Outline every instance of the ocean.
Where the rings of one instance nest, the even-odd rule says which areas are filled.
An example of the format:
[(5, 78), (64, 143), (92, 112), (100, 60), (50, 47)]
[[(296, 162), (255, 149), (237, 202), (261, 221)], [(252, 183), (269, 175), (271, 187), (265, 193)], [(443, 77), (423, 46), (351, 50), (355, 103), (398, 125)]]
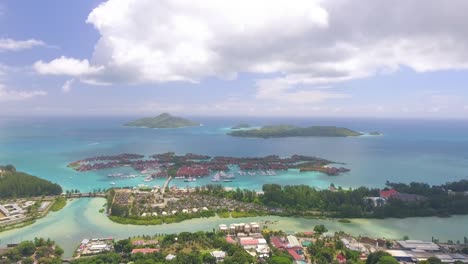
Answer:
[[(382, 187), (386, 181), (399, 182), (408, 182), (415, 181), (436, 184), (468, 178), (468, 122), (460, 120), (407, 120), (385, 119), (331, 118), (289, 118), (193, 117), (189, 118), (204, 124), (199, 127), (172, 129), (154, 129), (125, 127), (121, 125), (137, 117), (51, 117), (19, 118), (2, 117), (0, 121), (0, 164), (14, 164), (17, 169), (60, 184), (65, 190), (78, 189), (83, 192), (91, 191), (98, 188), (109, 188), (111, 182), (115, 182), (116, 186), (133, 186), (144, 183), (142, 177), (127, 179), (115, 179), (106, 176), (117, 171), (116, 169), (78, 173), (66, 167), (70, 162), (92, 156), (129, 152), (148, 155), (172, 151), (178, 154), (192, 153), (241, 157), (246, 156), (264, 156), (274, 154), (284, 157), (296, 154), (316, 156), (339, 162), (344, 162), (351, 172), (338, 176), (328, 176), (315, 172), (302, 173), (287, 171), (274, 176), (238, 176), (232, 183), (222, 183), (227, 186), (261, 190), (264, 183), (293, 184), (305, 184), (325, 189), (332, 183), (345, 188), (361, 186)], [(383, 136), (368, 136), (344, 138), (322, 138), (318, 137), (261, 139), (237, 138), (226, 135), (230, 127), (240, 123), (248, 123), (255, 126), (274, 124), (289, 124), (305, 126), (314, 125), (334, 125), (364, 132), (379, 131)], [(176, 179), (171, 183), (182, 187), (202, 185), (211, 183), (208, 177), (195, 182), (187, 183)], [(156, 180), (148, 184), (155, 185), (162, 185), (164, 180)], [(131, 168), (125, 168), (124, 172), (132, 173)]]

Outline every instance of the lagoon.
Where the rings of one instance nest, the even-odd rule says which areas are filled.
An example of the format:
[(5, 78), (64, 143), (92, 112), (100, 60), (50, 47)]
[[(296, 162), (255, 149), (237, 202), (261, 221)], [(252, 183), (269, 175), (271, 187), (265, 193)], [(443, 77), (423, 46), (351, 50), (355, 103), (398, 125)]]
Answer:
[(52, 238), (65, 249), (65, 257), (70, 257), (83, 238), (112, 237), (116, 239), (122, 239), (132, 236), (145, 234), (149, 235), (161, 233), (176, 233), (186, 231), (192, 232), (200, 230), (210, 231), (222, 223), (259, 222), (267, 220), (278, 222), (268, 225), (269, 229), (282, 230), (287, 232), (310, 231), (316, 224), (324, 224), (330, 232), (341, 231), (355, 235), (390, 238), (399, 239), (406, 235), (413, 239), (429, 240), (433, 237), (444, 241), (450, 239), (456, 241), (468, 236), (468, 215), (445, 218), (434, 217), (397, 219), (352, 219), (350, 223), (341, 223), (336, 220), (326, 219), (309, 219), (289, 217), (267, 216), (235, 219), (231, 218), (227, 219), (216, 217), (189, 220), (179, 223), (150, 226), (122, 225), (110, 221), (105, 214), (98, 212), (103, 206), (106, 201), (102, 198), (83, 198), (70, 201), (66, 207), (57, 212), (53, 212), (29, 226), (0, 233), (0, 246), (38, 237)]

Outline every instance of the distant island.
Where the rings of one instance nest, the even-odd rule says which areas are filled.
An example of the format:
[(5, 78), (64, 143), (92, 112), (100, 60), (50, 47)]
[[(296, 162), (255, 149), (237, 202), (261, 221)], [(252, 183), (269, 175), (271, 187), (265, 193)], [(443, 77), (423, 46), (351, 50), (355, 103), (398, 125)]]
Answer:
[(367, 134), (374, 136), (379, 136), (384, 135), (382, 133), (377, 131), (374, 131)]
[(4, 166), (0, 166), (0, 198), (11, 198), (30, 197), (34, 197), (48, 195), (59, 195), (62, 193), (62, 189), (59, 185), (43, 179), (21, 172), (17, 172), (15, 167), (11, 165)]
[(265, 126), (259, 129), (241, 130), (229, 132), (228, 135), (238, 137), (270, 138), (287, 137), (344, 137), (361, 136), (362, 133), (345, 128), (332, 126), (320, 126), (300, 127), (288, 125), (275, 125), (273, 126)]
[(181, 117), (172, 116), (168, 113), (163, 113), (155, 117), (143, 118), (132, 121), (123, 125), (125, 126), (138, 127), (153, 128), (178, 128), (187, 127), (200, 126), (200, 124)]
[(234, 126), (230, 128), (234, 130), (239, 129), (245, 129), (250, 128), (252, 127), (248, 124), (244, 123), (240, 124), (239, 124), (235, 126)]

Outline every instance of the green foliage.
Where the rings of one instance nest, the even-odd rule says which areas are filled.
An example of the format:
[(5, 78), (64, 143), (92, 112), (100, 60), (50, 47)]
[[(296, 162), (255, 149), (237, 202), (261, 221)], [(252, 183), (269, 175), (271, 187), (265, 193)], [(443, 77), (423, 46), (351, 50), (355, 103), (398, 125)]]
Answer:
[(14, 167), (6, 171), (1, 174), (0, 179), (0, 198), (7, 198), (30, 197), (48, 195), (58, 195), (62, 193), (62, 188), (58, 185), (46, 180), (21, 172), (16, 172), (16, 168), (15, 170)]
[(436, 257), (430, 257), (426, 260), (419, 263), (424, 264), (441, 264), (442, 262), (441, 260)]
[(318, 225), (317, 224), (314, 228), (314, 232), (320, 234), (326, 233), (329, 230), (322, 224)]
[(396, 259), (391, 256), (385, 256), (381, 257), (377, 263), (378, 264), (399, 264), (399, 263)]
[(199, 126), (200, 124), (180, 117), (176, 117), (171, 115), (167, 113), (163, 113), (158, 116), (149, 118), (144, 118), (129, 122), (124, 125), (127, 126), (144, 127), (151, 128), (176, 128), (194, 126)]
[(22, 242), (16, 247), (20, 254), (25, 257), (29, 257), (29, 256), (33, 255), (36, 250), (36, 247), (34, 243), (30, 241), (26, 241)]
[(55, 245), (55, 242), (49, 239), (46, 240), (42, 238), (35, 238), (34, 241), (24, 241), (19, 244), (15, 248), (11, 249), (2, 256), (0, 254), (0, 263), (33, 263), (46, 264), (48, 263), (53, 264), (58, 263), (56, 264), (62, 263), (60, 257), (63, 253), (63, 251), (60, 247)]
[(388, 253), (383, 251), (378, 251), (369, 254), (367, 260), (366, 259), (366, 264), (379, 264), (379, 261), (384, 257), (390, 257), (392, 256)]
[(265, 126), (259, 129), (240, 130), (229, 132), (228, 135), (239, 137), (255, 137), (264, 138), (287, 137), (338, 137), (359, 136), (363, 134), (346, 128), (337, 127), (333, 126), (323, 126), (299, 127), (288, 125), (276, 125), (274, 126)]
[(114, 207), (117, 205), (112, 206), (112, 215), (108, 218), (113, 221), (121, 224), (144, 225), (159, 225), (165, 223), (167, 224), (180, 222), (191, 219), (196, 218), (206, 218), (215, 216), (215, 212), (210, 210), (206, 211), (202, 211), (189, 213), (180, 213), (173, 215), (161, 216), (163, 215), (143, 217), (137, 216), (128, 216), (127, 212), (129, 208), (123, 207), (116, 207), (122, 210), (118, 212), (123, 215), (115, 215)]
[[(361, 187), (356, 189), (339, 191), (319, 190), (306, 185), (282, 186), (278, 184), (263, 184), (263, 194), (258, 195), (254, 191), (237, 189), (226, 192), (221, 185), (207, 185), (198, 192), (202, 194), (231, 199), (249, 203), (256, 203), (281, 210), (275, 210), (275, 214), (286, 215), (317, 216), (322, 216), (342, 218), (376, 218), (426, 216), (445, 216), (457, 214), (468, 214), (468, 196), (462, 194), (450, 195), (445, 191), (444, 186), (432, 186), (422, 183), (410, 183), (409, 185), (401, 183), (386, 183), (401, 193), (416, 195), (423, 198), (417, 201), (404, 201), (396, 199), (390, 199), (384, 206), (376, 207), (371, 203), (365, 201), (365, 197), (379, 196), (379, 189), (372, 189)], [(219, 212), (221, 217), (227, 217), (227, 212)], [(460, 181), (461, 186), (465, 185), (464, 181)], [(450, 183), (454, 187), (457, 183)], [(348, 222), (346, 219), (340, 222)]]
[(67, 201), (68, 200), (64, 197), (57, 197), (54, 202), (51, 208), (52, 211), (58, 211), (62, 209), (66, 205)]

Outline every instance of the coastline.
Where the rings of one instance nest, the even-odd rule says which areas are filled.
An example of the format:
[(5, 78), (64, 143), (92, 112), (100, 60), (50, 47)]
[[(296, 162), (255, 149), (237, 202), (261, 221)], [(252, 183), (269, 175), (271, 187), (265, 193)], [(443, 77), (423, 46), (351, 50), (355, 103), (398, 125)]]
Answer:
[(20, 229), (11, 230), (0, 233), (1, 244), (11, 243), (36, 237), (49, 237), (64, 246), (66, 256), (71, 256), (77, 245), (84, 237), (112, 237), (116, 239), (122, 239), (139, 234), (178, 233), (192, 230), (195, 225), (199, 231), (209, 231), (221, 224), (227, 224), (243, 222), (262, 222), (269, 221), (268, 228), (288, 232), (310, 231), (311, 226), (318, 224), (324, 224), (331, 232), (338, 231), (343, 231), (357, 236), (362, 235), (377, 237), (393, 238), (397, 239), (407, 235), (412, 239), (430, 240), (432, 236), (442, 239), (463, 239), (464, 234), (468, 234), (468, 216), (454, 216), (446, 218), (434, 217), (414, 217), (402, 219), (395, 218), (381, 219), (349, 219), (352, 223), (341, 223), (338, 218), (333, 220), (325, 219), (309, 219), (290, 217), (268, 216), (241, 218), (222, 218), (216, 217), (191, 219), (180, 223), (167, 224), (152, 226), (146, 226), (126, 225), (115, 223), (109, 220), (106, 215), (98, 212), (105, 200), (104, 198), (80, 198), (69, 202), (65, 208), (57, 212), (52, 212), (46, 217), (38, 220), (33, 224)]

